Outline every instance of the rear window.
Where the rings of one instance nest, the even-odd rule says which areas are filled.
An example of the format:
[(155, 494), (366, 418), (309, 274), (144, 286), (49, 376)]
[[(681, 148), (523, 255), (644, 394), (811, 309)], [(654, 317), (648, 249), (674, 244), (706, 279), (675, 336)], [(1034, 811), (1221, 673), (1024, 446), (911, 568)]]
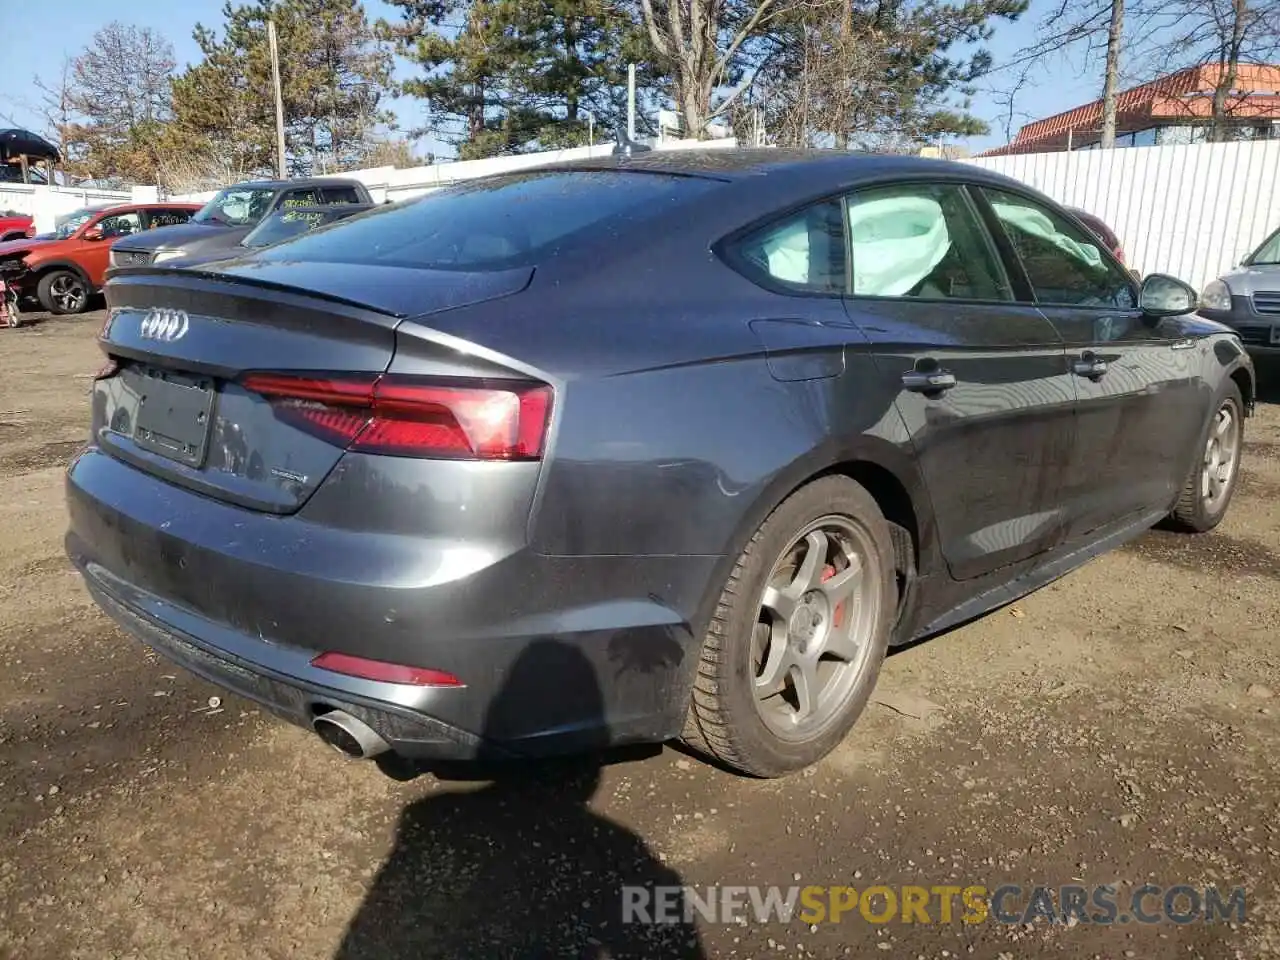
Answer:
[(498, 269), (535, 262), (588, 231), (622, 232), (631, 223), (696, 197), (720, 182), (710, 179), (626, 171), (541, 171), (479, 180), (440, 190), (413, 201), (387, 207), (320, 232), (305, 234), (259, 253), (261, 259), (472, 270)]

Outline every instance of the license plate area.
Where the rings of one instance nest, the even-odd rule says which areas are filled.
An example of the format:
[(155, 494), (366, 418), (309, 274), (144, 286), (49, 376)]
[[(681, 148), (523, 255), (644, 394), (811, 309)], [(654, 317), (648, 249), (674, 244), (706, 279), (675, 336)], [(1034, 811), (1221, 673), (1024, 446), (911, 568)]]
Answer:
[(214, 383), (211, 378), (194, 377), (154, 368), (141, 368), (134, 386), (139, 395), (133, 437), (135, 443), (143, 449), (194, 468), (202, 466), (206, 456), (215, 396)]

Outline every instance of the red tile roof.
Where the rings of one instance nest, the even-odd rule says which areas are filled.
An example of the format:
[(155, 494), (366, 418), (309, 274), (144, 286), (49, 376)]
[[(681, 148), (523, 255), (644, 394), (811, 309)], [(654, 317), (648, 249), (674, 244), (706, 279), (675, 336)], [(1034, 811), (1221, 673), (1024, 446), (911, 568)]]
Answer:
[[(1117, 99), (1117, 128), (1121, 131), (1141, 130), (1157, 125), (1157, 121), (1175, 121), (1211, 116), (1213, 90), (1224, 68), (1215, 64), (1186, 69), (1119, 93)], [(982, 154), (987, 156), (1055, 150), (1066, 147), (1069, 137), (1083, 144), (1096, 141), (1102, 118), (1102, 104), (1100, 100), (1023, 126), (1011, 144)], [(1235, 118), (1280, 118), (1280, 65), (1242, 65), (1228, 103), (1228, 114)]]

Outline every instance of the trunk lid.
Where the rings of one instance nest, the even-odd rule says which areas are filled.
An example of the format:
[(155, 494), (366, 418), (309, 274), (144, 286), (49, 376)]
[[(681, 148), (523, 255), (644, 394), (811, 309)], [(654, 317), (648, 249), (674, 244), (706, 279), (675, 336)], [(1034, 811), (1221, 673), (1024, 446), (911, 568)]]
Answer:
[[(404, 316), (510, 295), (527, 286), (531, 270), (455, 275), (448, 272), (398, 268), (346, 267), (334, 264), (259, 264), (245, 260), (220, 271), (150, 269), (116, 277), (106, 286), (110, 317), (101, 333), (101, 345), (117, 369), (95, 381), (92, 400), (94, 440), (105, 452), (140, 469), (208, 496), (260, 511), (291, 514), (308, 500), (343, 456), (344, 448), (293, 425), (263, 396), (241, 385), (247, 373), (334, 374), (371, 380), (386, 372), (396, 351), (396, 328)], [(440, 347), (438, 369), (447, 374), (458, 351)]]

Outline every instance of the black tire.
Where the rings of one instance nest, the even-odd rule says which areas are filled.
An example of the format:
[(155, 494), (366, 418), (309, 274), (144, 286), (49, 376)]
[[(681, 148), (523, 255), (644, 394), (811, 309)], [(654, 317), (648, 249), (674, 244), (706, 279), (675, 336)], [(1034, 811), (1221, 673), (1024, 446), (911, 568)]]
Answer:
[[(897, 589), (891, 531), (876, 502), (862, 486), (843, 476), (827, 476), (802, 487), (779, 505), (760, 527), (738, 559), (720, 595), (702, 650), (682, 738), (689, 747), (724, 765), (756, 777), (777, 777), (812, 765), (838, 745), (861, 714), (874, 687), (896, 615)], [(877, 554), (879, 601), (868, 643), (869, 649), (854, 685), (830, 721), (805, 740), (783, 740), (770, 730), (758, 712), (755, 701), (752, 637), (760, 611), (759, 601), (775, 564), (806, 526), (828, 516), (838, 516), (861, 527)]]
[[(1210, 409), (1210, 413), (1197, 445), (1193, 460), (1178, 501), (1170, 516), (1171, 526), (1181, 531), (1197, 533), (1206, 532), (1217, 526), (1225, 516), (1239, 479), (1240, 471), (1240, 452), (1243, 444), (1244, 408), (1242, 395), (1237, 384), (1233, 380), (1227, 379)], [(1205, 455), (1211, 435), (1223, 410), (1229, 411), (1232, 417), (1235, 434), (1236, 464), (1222, 494), (1211, 502), (1203, 494), (1203, 472), (1205, 464)]]
[[(87, 309), (91, 290), (88, 284), (74, 271), (62, 269), (54, 269), (42, 275), (37, 285), (37, 297), (44, 310), (57, 315), (69, 315), (82, 313)], [(63, 290), (75, 291), (77, 295), (72, 300), (61, 295)]]

